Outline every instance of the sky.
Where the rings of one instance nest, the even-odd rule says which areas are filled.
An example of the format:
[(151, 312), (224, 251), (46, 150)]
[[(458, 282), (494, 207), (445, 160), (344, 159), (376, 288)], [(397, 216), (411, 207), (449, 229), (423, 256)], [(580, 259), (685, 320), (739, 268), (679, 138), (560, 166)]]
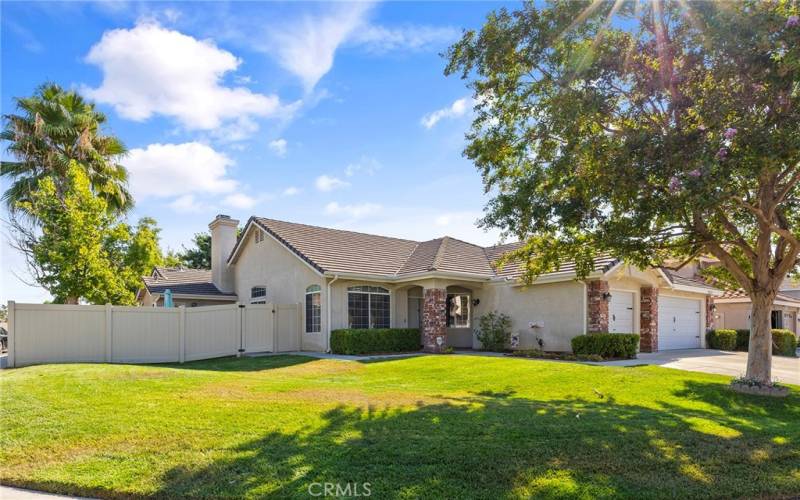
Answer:
[[(477, 168), (462, 155), (472, 114), (472, 93), (458, 76), (444, 77), (445, 60), (441, 55), (465, 28), (479, 28), (488, 13), (507, 4), (474, 2), (409, 3), (134, 2), (1, 2), (0, 7), (0, 105), (3, 114), (15, 112), (14, 98), (31, 95), (38, 85), (48, 81), (79, 91), (108, 116), (107, 132), (120, 137), (130, 151), (122, 162), (128, 169), (136, 206), (128, 216), (131, 223), (144, 216), (154, 217), (162, 229), (162, 249), (180, 250), (220, 212), (245, 222), (251, 215), (420, 240), (447, 235), (484, 245), (498, 243), (500, 232), (476, 227), (487, 200)], [(42, 288), (31, 287), (23, 259), (9, 247), (6, 226), (2, 228), (0, 301), (40, 302), (50, 297)]]

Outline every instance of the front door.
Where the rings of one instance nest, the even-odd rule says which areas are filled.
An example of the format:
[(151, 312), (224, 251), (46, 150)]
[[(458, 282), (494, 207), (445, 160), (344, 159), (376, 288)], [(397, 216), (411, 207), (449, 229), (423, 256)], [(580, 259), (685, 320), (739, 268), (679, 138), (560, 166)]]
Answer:
[(421, 298), (408, 297), (408, 328), (420, 328), (421, 326), (422, 302)]
[(609, 306), (609, 333), (634, 333), (634, 298), (635, 294), (633, 292), (611, 291), (611, 300)]

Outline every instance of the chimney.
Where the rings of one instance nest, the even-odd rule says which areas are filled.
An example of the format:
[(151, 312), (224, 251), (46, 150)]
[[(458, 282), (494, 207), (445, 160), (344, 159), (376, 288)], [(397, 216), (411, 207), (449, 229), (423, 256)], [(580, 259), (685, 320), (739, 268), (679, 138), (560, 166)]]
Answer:
[(217, 288), (224, 292), (234, 292), (235, 285), (234, 281), (233, 270), (228, 267), (227, 260), (235, 245), (237, 240), (237, 229), (239, 221), (227, 215), (220, 214), (208, 225), (211, 232), (211, 261), (212, 281)]

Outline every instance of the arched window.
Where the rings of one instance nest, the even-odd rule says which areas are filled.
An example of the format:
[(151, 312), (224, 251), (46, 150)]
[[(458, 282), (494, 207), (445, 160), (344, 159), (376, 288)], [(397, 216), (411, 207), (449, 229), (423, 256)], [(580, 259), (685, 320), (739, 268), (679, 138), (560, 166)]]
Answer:
[(358, 329), (375, 328), (390, 328), (390, 298), (389, 291), (382, 287), (362, 285), (364, 286), (358, 286), (348, 287), (348, 319), (349, 327)]
[(253, 304), (266, 304), (266, 286), (256, 286), (251, 288), (251, 292), (250, 303)]
[(317, 333), (321, 332), (321, 287), (318, 285), (312, 285), (307, 287), (305, 295), (305, 331), (308, 333)]

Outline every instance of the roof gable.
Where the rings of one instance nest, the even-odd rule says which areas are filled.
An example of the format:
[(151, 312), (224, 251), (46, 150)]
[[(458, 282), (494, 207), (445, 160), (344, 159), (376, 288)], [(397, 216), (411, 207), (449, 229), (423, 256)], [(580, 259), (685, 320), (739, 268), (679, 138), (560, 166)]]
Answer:
[(235, 299), (237, 295), (222, 292), (213, 284), (210, 270), (204, 269), (172, 268), (157, 266), (151, 275), (142, 278), (149, 293), (154, 294), (163, 294), (168, 288), (173, 294), (184, 295), (202, 295), (231, 297)]

